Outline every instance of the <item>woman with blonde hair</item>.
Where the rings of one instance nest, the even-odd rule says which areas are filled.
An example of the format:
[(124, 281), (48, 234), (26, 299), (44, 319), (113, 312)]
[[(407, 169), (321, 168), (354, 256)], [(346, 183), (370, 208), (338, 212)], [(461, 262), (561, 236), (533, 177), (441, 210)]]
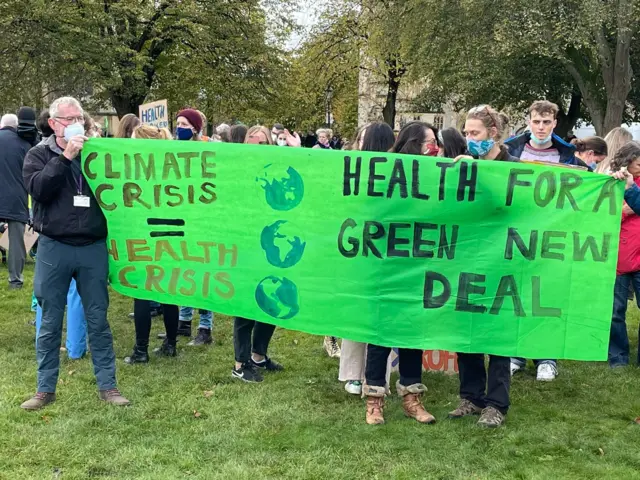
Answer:
[[(148, 349), (151, 326), (151, 302), (147, 300), (134, 299), (134, 320), (136, 339), (132, 354), (124, 359), (126, 364), (149, 363)], [(161, 304), (166, 334), (161, 346), (155, 349), (154, 353), (159, 356), (175, 357), (177, 353), (176, 343), (177, 342), (179, 309), (176, 305)], [(131, 132), (131, 139), (146, 139), (169, 140), (173, 137), (167, 129), (146, 125), (139, 125)]]
[(312, 147), (315, 149), (331, 149), (330, 140), (333, 135), (332, 129), (318, 129), (316, 132), (317, 139), (317, 143)]
[(618, 127), (613, 129), (606, 135), (604, 139), (608, 147), (608, 152), (607, 156), (603, 161), (599, 163), (596, 169), (596, 173), (602, 173), (607, 174), (611, 172), (611, 162), (621, 147), (627, 143), (633, 140), (633, 135), (626, 129), (622, 127)]
[[(510, 357), (489, 354), (488, 369), (485, 363), (485, 353), (467, 353), (457, 352), (458, 359), (460, 390), (460, 402), (457, 408), (449, 413), (449, 418), (456, 419), (479, 414), (478, 426), (492, 428), (498, 427), (502, 425), (510, 405)], [(486, 161), (520, 162), (518, 158), (511, 155), (502, 140), (506, 120), (495, 110), (486, 104), (470, 109), (467, 115), (464, 129), (468, 150), (473, 157)], [(467, 156), (461, 156), (456, 159), (471, 158)]]

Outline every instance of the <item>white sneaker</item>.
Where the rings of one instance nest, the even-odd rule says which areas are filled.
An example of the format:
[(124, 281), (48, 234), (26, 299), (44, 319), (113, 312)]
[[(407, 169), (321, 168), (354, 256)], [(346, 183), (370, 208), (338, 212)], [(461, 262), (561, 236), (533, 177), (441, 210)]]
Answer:
[(340, 346), (339, 346), (337, 337), (325, 336), (324, 339), (324, 348), (328, 355), (332, 358), (340, 358), (341, 352)]
[(345, 390), (350, 394), (357, 395), (361, 395), (362, 391), (362, 383), (359, 381), (347, 381), (345, 385)]
[(553, 381), (556, 377), (558, 373), (556, 368), (553, 364), (545, 363), (539, 365), (537, 369), (537, 381)]
[(512, 376), (523, 368), (520, 364), (512, 362), (510, 364), (510, 370), (511, 376)]

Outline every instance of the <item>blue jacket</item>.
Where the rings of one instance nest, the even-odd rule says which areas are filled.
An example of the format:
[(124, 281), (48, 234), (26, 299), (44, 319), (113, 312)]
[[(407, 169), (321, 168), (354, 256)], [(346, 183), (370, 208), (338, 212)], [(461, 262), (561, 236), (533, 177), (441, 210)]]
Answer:
[[(575, 146), (563, 141), (560, 137), (555, 134), (552, 134), (552, 144), (553, 148), (557, 149), (560, 155), (560, 163), (572, 165), (576, 165), (589, 168), (587, 165), (575, 156)], [(509, 150), (509, 153), (514, 156), (520, 158), (525, 146), (530, 140), (531, 136), (531, 132), (526, 132), (518, 136), (513, 137), (504, 142)]]
[(634, 184), (630, 188), (626, 189), (624, 195), (624, 199), (628, 206), (633, 210), (636, 215), (640, 215), (640, 188)]

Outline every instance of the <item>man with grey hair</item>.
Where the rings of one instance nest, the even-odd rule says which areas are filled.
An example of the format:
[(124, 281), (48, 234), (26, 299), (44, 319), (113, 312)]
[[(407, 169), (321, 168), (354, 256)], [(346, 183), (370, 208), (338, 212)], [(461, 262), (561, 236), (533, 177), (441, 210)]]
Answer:
[(13, 114), (4, 114), (0, 120), (0, 129), (8, 127), (16, 129), (18, 125), (18, 119), (17, 115)]
[(121, 395), (116, 387), (115, 358), (112, 335), (107, 321), (108, 297), (107, 280), (108, 274), (107, 227), (105, 218), (82, 174), (80, 162), (80, 153), (86, 140), (83, 111), (79, 102), (70, 96), (56, 99), (51, 105), (48, 123), (54, 133), (43, 142), (30, 150), (25, 159), (23, 171), (24, 182), (33, 200), (33, 226), (40, 234), (34, 283), (35, 294), (42, 311), (42, 319), (37, 341), (37, 393), (21, 405), (25, 410), (37, 410), (54, 401), (59, 371), (59, 359), (63, 320), (67, 294), (73, 277), (84, 308), (93, 364), (101, 399), (114, 405), (128, 405), (129, 401)]
[(8, 226), (9, 249), (7, 259), (7, 264), (9, 272), (9, 289), (21, 289), (23, 285), (23, 271), (26, 259), (26, 251), (24, 239), (25, 228), (29, 221), (28, 197), (22, 176), (23, 163), (25, 156), (36, 140), (35, 113), (30, 107), (21, 107), (19, 117), (13, 114), (4, 115), (0, 121), (0, 222), (6, 222)]

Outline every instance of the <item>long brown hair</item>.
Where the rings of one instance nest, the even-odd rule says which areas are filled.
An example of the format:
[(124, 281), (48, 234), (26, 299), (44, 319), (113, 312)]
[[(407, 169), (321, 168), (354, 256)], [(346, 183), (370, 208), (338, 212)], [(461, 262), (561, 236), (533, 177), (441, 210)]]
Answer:
[(130, 113), (123, 116), (119, 123), (118, 130), (115, 136), (117, 138), (130, 138), (135, 128), (141, 123), (139, 119), (136, 115)]
[(481, 121), (486, 129), (490, 131), (491, 129), (495, 127), (497, 131), (496, 135), (492, 138), (499, 143), (502, 138), (504, 131), (507, 126), (509, 126), (504, 123), (508, 123), (508, 115), (502, 115), (494, 109), (488, 105), (480, 105), (469, 110), (466, 119), (476, 119)]
[(608, 155), (603, 161), (599, 163), (596, 169), (596, 173), (608, 173), (610, 169), (611, 163), (614, 157), (620, 148), (627, 143), (633, 140), (633, 135), (627, 129), (620, 127), (616, 127), (607, 134), (604, 139), (606, 141), (608, 148)]

